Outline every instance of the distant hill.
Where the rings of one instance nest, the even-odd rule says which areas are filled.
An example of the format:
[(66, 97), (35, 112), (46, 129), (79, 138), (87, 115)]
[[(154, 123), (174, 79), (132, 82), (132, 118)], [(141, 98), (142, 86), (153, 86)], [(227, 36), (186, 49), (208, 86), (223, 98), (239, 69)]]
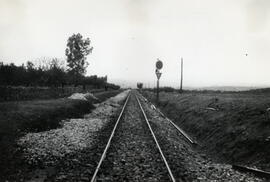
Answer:
[(246, 87), (242, 86), (238, 87), (230, 86), (218, 86), (214, 87), (215, 86), (211, 87), (187, 87), (183, 89), (187, 90), (191, 90), (204, 91), (215, 91), (232, 92), (246, 92), (263, 93), (270, 93), (270, 87)]
[(202, 87), (197, 89), (200, 90), (206, 90), (221, 91), (245, 91), (259, 89), (261, 88), (257, 87), (247, 87), (241, 86), (237, 87), (233, 86), (215, 86), (211, 87)]
[[(247, 91), (264, 92), (270, 92), (270, 86), (215, 86), (197, 87), (191, 87), (187, 86), (187, 87), (184, 86), (183, 90), (196, 90), (200, 91), (204, 90), (215, 91), (228, 91), (232, 92)], [(109, 81), (111, 82), (121, 86), (123, 88), (131, 87), (132, 88), (137, 88), (136, 86), (137, 82), (133, 80), (133, 81), (118, 79), (113, 79)], [(170, 85), (170, 84), (163, 83), (163, 86), (161, 87), (171, 87), (175, 89), (179, 89), (179, 87), (175, 87)], [(144, 83), (144, 88), (146, 88), (150, 86), (146, 84), (146, 86)], [(151, 83), (150, 88), (153, 88), (153, 84), (152, 85)]]
[(270, 88), (260, 88), (258, 89), (250, 90), (247, 92), (258, 93), (270, 93)]

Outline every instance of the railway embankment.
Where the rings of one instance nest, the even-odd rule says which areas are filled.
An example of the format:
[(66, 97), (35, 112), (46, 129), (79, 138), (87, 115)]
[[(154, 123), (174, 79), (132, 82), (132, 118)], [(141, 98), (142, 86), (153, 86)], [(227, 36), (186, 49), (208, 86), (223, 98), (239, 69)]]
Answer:
[[(270, 143), (270, 108), (270, 94), (264, 94), (248, 92), (241, 92), (221, 93), (215, 92), (209, 93), (191, 92), (179, 94), (180, 93), (168, 93), (162, 92), (160, 95), (160, 100), (159, 107), (165, 115), (171, 119), (195, 139), (200, 145), (199, 150), (204, 153), (215, 161), (224, 162), (231, 164), (240, 164), (259, 168), (265, 170), (270, 171), (270, 157), (269, 153)], [(146, 91), (142, 94), (152, 102), (155, 103), (155, 93)]]

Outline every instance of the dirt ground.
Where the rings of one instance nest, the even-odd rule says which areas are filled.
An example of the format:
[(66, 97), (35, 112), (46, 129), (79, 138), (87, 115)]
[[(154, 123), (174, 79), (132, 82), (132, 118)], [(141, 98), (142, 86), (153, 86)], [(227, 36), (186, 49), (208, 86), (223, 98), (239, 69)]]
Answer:
[[(270, 143), (270, 108), (270, 93), (251, 92), (219, 93), (209, 93), (191, 92), (179, 94), (180, 93), (168, 93), (162, 92), (160, 95), (160, 100), (159, 107), (163, 112), (196, 140), (197, 140), (200, 146), (198, 148), (204, 152), (213, 159), (220, 162), (243, 164), (248, 166), (255, 167), (270, 171), (270, 157), (269, 153)], [(146, 91), (142, 94), (154, 103), (155, 101), (155, 94), (152, 92)]]

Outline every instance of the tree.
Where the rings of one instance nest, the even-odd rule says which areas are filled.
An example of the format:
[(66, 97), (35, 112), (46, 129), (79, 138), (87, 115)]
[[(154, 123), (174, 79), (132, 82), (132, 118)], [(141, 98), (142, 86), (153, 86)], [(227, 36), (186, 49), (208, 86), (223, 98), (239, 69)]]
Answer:
[(27, 61), (26, 65), (27, 64), (27, 66), (26, 66), (28, 71), (33, 70), (34, 70), (34, 65), (31, 61)]
[(82, 35), (79, 33), (75, 34), (72, 35), (72, 36), (68, 38), (66, 52), (67, 59), (68, 73), (72, 75), (76, 85), (78, 84), (79, 78), (82, 78), (86, 72), (86, 69), (88, 65), (88, 63), (86, 60), (87, 55), (92, 52), (93, 48), (90, 44), (91, 42), (89, 38), (84, 39)]
[(138, 89), (142, 89), (143, 87), (143, 83), (137, 83), (137, 87)]
[(62, 62), (58, 59), (57, 58), (53, 58), (49, 63), (49, 69), (47, 70), (48, 78), (48, 83), (50, 86), (54, 85), (55, 87), (60, 85), (61, 83), (62, 88), (64, 87), (65, 83), (65, 79), (66, 75), (65, 74), (65, 70)]
[(27, 81), (26, 86), (34, 85), (36, 81), (38, 78), (37, 79), (37, 74), (35, 73), (37, 73), (35, 69), (34, 63), (30, 62), (32, 61), (27, 61), (26, 65), (27, 71)]

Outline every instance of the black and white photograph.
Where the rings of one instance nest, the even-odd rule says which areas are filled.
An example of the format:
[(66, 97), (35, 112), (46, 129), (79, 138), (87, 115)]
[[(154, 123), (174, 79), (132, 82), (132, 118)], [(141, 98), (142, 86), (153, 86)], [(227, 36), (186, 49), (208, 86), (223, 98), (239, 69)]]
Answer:
[(270, 0), (0, 0), (0, 182), (173, 182), (270, 182)]

